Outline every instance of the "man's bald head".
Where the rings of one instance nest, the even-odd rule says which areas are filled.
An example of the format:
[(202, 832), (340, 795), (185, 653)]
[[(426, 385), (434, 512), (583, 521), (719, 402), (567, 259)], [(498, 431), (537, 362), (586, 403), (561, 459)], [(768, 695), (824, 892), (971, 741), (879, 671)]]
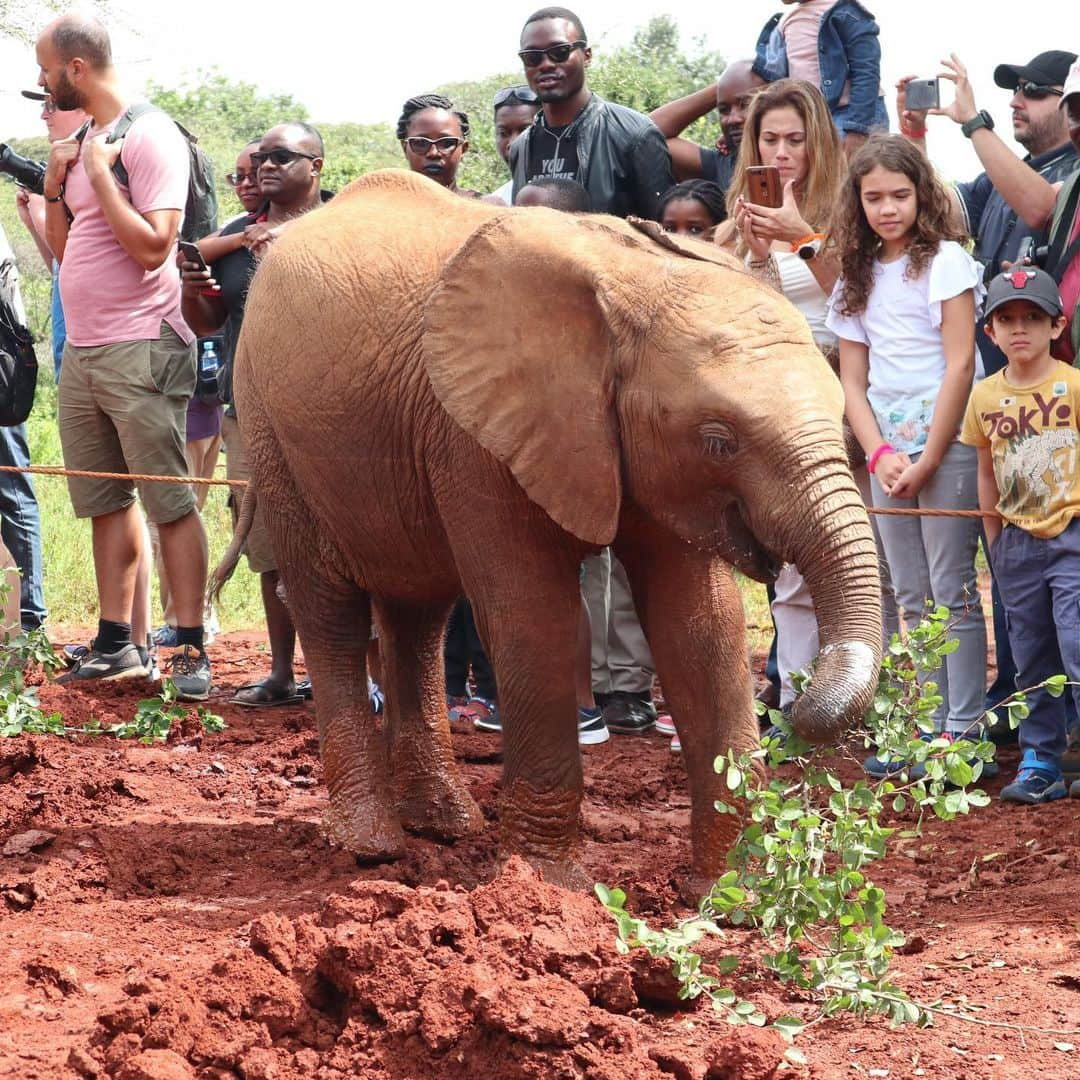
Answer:
[(314, 126), (302, 121), (292, 121), (277, 125), (269, 130), (259, 142), (266, 146), (286, 145), (313, 154), (321, 159), (325, 156), (324, 142), (319, 132)]
[(61, 62), (66, 64), (75, 59), (81, 59), (92, 69), (100, 71), (112, 66), (111, 42), (107, 30), (101, 22), (94, 18), (76, 13), (67, 13), (54, 20), (45, 27), (39, 39), (49, 41)]
[(733, 155), (738, 152), (747, 110), (752, 96), (765, 84), (764, 80), (753, 71), (753, 60), (737, 60), (727, 65), (717, 82), (717, 104), (721, 127), (729, 150)]

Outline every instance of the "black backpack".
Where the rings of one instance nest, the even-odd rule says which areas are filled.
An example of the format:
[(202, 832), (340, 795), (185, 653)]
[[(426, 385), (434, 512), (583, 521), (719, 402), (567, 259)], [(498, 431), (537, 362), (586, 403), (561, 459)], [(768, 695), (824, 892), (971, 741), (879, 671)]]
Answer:
[(14, 308), (5, 296), (0, 296), (0, 426), (15, 426), (24, 423), (29, 416), (34, 400), (38, 368), (31, 335), (21, 323)]
[[(185, 139), (188, 147), (190, 165), (188, 195), (180, 235), (182, 239), (195, 242), (217, 230), (218, 207), (212, 160), (198, 147), (198, 139), (177, 122), (173, 121)], [(109, 142), (121, 141), (136, 119), (148, 113), (162, 110), (149, 103), (141, 103), (128, 107), (118, 120), (114, 129), (108, 138)], [(114, 175), (121, 184), (128, 187), (128, 174), (119, 156), (113, 167)]]

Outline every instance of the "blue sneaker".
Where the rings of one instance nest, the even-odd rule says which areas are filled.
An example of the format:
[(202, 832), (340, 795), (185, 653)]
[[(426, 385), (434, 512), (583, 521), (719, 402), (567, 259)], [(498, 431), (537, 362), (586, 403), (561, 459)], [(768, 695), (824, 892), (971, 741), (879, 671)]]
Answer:
[(1039, 760), (1035, 752), (1029, 749), (1025, 751), (1015, 780), (1003, 788), (1000, 794), (1001, 801), (1029, 804), (1037, 804), (1064, 798), (1068, 793), (1060, 771), (1054, 764)]
[[(864, 773), (874, 778), (880, 779), (895, 775), (903, 770), (905, 762), (899, 758), (893, 758), (883, 761), (872, 755), (863, 762)], [(993, 779), (999, 775), (999, 766), (995, 760), (982, 762), (982, 769), (979, 780)], [(914, 763), (908, 769), (908, 778), (916, 782), (925, 778), (926, 772), (924, 763)], [(931, 742), (937, 739), (945, 739), (951, 742), (957, 741), (958, 737), (947, 733), (921, 733), (919, 737), (923, 742)], [(972, 742), (979, 742), (978, 736), (966, 736)], [(968, 763), (974, 766), (976, 757), (968, 758)]]

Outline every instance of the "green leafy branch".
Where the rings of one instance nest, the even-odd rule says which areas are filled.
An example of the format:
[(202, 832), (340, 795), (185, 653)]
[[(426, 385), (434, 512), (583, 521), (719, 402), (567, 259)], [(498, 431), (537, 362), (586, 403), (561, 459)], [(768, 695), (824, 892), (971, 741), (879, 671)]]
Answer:
[[(880, 781), (862, 778), (847, 787), (835, 769), (836, 759), (846, 751), (803, 743), (780, 712), (769, 712), (776, 733), (755, 750), (718, 757), (715, 764), (731, 797), (716, 804), (717, 812), (738, 815), (745, 823), (728, 857), (729, 868), (702, 902), (698, 916), (658, 931), (626, 911), (623, 891), (596, 886), (597, 896), (617, 921), (620, 950), (640, 947), (670, 960), (684, 1000), (706, 995), (731, 1023), (765, 1024), (767, 1018), (753, 1003), (740, 1000), (721, 980), (740, 964), (738, 956), (725, 956), (707, 973), (693, 948), (708, 934), (723, 935), (716, 920), (757, 928), (770, 945), (763, 964), (783, 983), (794, 986), (819, 1004), (819, 1014), (810, 1024), (840, 1012), (887, 1015), (893, 1023), (931, 1024), (935, 1006), (916, 1003), (887, 977), (893, 952), (905, 939), (886, 922), (885, 893), (867, 877), (867, 867), (884, 858), (897, 828), (882, 823), (883, 814), (916, 810), (916, 821), (901, 836), (919, 836), (927, 812), (945, 821), (990, 803), (984, 791), (969, 788), (995, 754), (994, 744), (974, 738), (933, 738), (933, 716), (942, 700), (930, 676), (956, 647), (947, 609), (935, 608), (902, 640), (895, 634), (887, 650), (861, 742), (891, 767)], [(1000, 706), (1013, 728), (1028, 714), (1026, 695), (1039, 687), (1058, 697), (1068, 683), (1057, 675), (1039, 686), (1014, 695)], [(772, 1023), (789, 1038), (810, 1025), (795, 1017), (780, 1017)], [(800, 675), (797, 689), (803, 689), (810, 676)], [(976, 734), (982, 717), (964, 735)]]

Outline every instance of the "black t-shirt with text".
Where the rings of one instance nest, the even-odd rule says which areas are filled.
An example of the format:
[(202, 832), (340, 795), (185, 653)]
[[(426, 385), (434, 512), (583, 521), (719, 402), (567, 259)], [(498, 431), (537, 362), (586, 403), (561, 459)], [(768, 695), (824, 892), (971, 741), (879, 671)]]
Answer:
[(578, 180), (579, 163), (575, 139), (577, 133), (568, 131), (573, 124), (557, 128), (549, 128), (541, 122), (535, 129), (530, 140), (527, 164), (527, 178), (529, 183), (540, 178)]
[[(245, 246), (227, 254), (212, 264), (211, 275), (220, 287), (220, 296), (226, 311), (219, 378), (219, 395), (229, 406), (229, 415), (236, 415), (232, 402), (232, 381), (234, 353), (242, 322), (248, 290), (256, 265), (255, 259)], [(238, 218), (223, 227), (220, 234), (226, 236), (241, 233), (249, 226), (265, 218), (265, 210)]]

